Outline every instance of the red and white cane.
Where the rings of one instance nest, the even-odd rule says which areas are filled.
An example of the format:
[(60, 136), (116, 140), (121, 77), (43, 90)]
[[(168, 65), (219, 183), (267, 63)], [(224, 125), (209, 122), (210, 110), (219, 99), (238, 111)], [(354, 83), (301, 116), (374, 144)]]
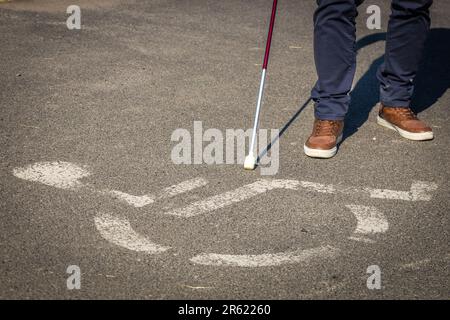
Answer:
[(271, 16), (270, 21), (265, 53), (264, 58), (258, 97), (257, 100), (256, 112), (254, 122), (249, 153), (246, 157), (244, 163), (244, 168), (248, 170), (252, 170), (255, 168), (257, 161), (257, 152), (255, 149), (256, 138), (258, 127), (259, 122), (259, 118), (262, 102), (265, 82), (266, 74), (268, 63), (271, 44), (274, 25), (275, 21), (277, 6), (277, 0), (274, 0), (273, 3)]

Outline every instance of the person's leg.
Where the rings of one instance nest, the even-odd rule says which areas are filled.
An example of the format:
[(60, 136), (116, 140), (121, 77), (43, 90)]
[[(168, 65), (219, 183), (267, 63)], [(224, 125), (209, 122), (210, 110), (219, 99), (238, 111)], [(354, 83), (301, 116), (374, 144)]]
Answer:
[(424, 46), (430, 26), (430, 18), (429, 9), (432, 4), (433, 0), (392, 0), (392, 12), (389, 23), (386, 44), (385, 62), (378, 68), (377, 77), (380, 82), (380, 99), (381, 105), (377, 119), (377, 123), (383, 126), (396, 131), (403, 137), (412, 140), (432, 140), (434, 136), (432, 129), (415, 115), (410, 108), (411, 100), (414, 89), (414, 79), (417, 73)]
[(318, 79), (310, 95), (315, 103), (315, 119), (312, 131), (304, 146), (305, 155), (316, 158), (331, 158), (336, 154), (338, 145), (342, 139), (344, 121), (350, 102), (349, 93), (351, 89), (356, 67), (356, 34), (355, 19), (357, 15), (357, 6), (363, 0), (317, 0), (318, 7), (314, 15), (314, 55)]
[(356, 53), (355, 44), (356, 34), (355, 19), (357, 15), (357, 4), (363, 1), (357, 0), (317, 0), (318, 7), (315, 12), (314, 17), (314, 55), (318, 80), (312, 91), (311, 95), (315, 103), (315, 118), (323, 120), (343, 120), (347, 112), (350, 101), (349, 93), (351, 88), (355, 72), (356, 62)]
[(424, 46), (430, 26), (430, 20), (429, 9), (432, 4), (433, 0), (392, 0), (392, 13), (389, 20), (388, 29), (386, 40), (386, 46), (385, 61), (378, 70), (377, 77), (380, 82), (380, 100), (383, 105), (394, 107), (409, 107), (414, 88), (413, 82), (416, 75)]

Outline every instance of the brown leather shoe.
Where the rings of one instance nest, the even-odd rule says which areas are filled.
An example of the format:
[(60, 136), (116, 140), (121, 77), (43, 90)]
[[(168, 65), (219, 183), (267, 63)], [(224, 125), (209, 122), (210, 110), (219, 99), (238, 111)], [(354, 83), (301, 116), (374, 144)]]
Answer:
[(336, 154), (337, 150), (337, 144), (341, 143), (344, 124), (344, 121), (330, 120), (323, 120), (315, 119), (312, 133), (310, 136), (304, 146), (304, 151), (307, 156), (317, 158), (331, 158)]
[(379, 114), (377, 118), (377, 124), (396, 131), (404, 138), (417, 141), (430, 140), (434, 137), (432, 129), (428, 126), (415, 115), (409, 107), (390, 107), (380, 104)]

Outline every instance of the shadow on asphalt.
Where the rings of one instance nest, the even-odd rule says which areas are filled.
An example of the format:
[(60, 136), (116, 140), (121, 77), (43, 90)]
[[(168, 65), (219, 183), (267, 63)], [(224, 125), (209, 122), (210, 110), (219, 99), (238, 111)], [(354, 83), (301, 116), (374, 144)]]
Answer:
[[(430, 29), (429, 36), (427, 40), (420, 68), (415, 81), (415, 92), (412, 102), (412, 108), (416, 113), (420, 113), (433, 105), (446, 91), (450, 86), (450, 66), (449, 62), (450, 52), (450, 29), (440, 28)], [(379, 101), (379, 85), (376, 75), (377, 69), (384, 60), (384, 55), (375, 60), (365, 74), (363, 75), (354, 88), (351, 94), (352, 99), (346, 119), (344, 134), (344, 140), (357, 132), (360, 127), (366, 122), (372, 109)], [(364, 37), (356, 42), (358, 50), (379, 41), (385, 41), (386, 33), (379, 33)]]
[(290, 119), (279, 131), (279, 133), (266, 147), (258, 156), (257, 161), (257, 163), (259, 163), (261, 158), (264, 156), (279, 139), (289, 127), (298, 117), (301, 113), (308, 105), (309, 103), (312, 99), (308, 98), (303, 104)]

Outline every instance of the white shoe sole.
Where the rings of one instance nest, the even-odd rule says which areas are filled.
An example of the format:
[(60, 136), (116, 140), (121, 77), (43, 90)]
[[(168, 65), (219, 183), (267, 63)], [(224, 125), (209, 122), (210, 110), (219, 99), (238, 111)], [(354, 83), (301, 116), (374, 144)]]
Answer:
[(326, 159), (331, 158), (336, 155), (337, 151), (337, 146), (342, 140), (343, 139), (343, 135), (342, 134), (337, 138), (337, 142), (335, 147), (329, 150), (315, 149), (307, 147), (305, 143), (304, 148), (304, 153), (308, 156), (314, 158), (321, 158)]
[(377, 123), (382, 126), (392, 130), (396, 131), (403, 137), (410, 140), (419, 141), (431, 140), (435, 137), (432, 131), (428, 132), (416, 133), (409, 132), (400, 128), (399, 127), (394, 125), (382, 118), (382, 117), (378, 116), (377, 119)]

